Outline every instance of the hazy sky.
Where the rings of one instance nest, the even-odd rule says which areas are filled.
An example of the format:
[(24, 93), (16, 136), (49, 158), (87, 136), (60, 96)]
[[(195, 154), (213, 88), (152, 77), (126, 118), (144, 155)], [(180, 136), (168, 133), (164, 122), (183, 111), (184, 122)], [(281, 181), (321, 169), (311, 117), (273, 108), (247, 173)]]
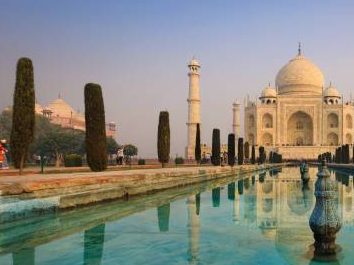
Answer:
[(76, 109), (83, 110), (83, 89), (86, 82), (98, 82), (103, 88), (107, 121), (115, 121), (118, 125), (118, 143), (134, 143), (139, 149), (139, 155), (146, 157), (156, 156), (156, 137), (159, 110), (168, 110), (170, 114), (171, 138), (171, 156), (184, 154), (187, 132), (186, 128), (188, 84), (187, 63), (194, 54), (201, 63), (201, 93), (202, 141), (210, 143), (213, 128), (220, 128), (224, 143), (231, 129), (233, 100), (238, 98), (241, 102), (247, 93), (254, 98), (268, 82), (274, 83), (276, 73), (286, 62), (297, 54), (297, 42), (302, 41), (304, 54), (322, 69), (327, 85), (331, 80), (347, 98), (354, 85), (354, 1), (313, 1), (303, 0), (255, 1), (131, 0), (94, 1), (84, 0), (0, 0), (0, 110), (11, 103), (15, 79), (16, 60), (23, 55), (32, 58), (34, 64), (36, 93), (38, 102), (45, 105), (61, 93), (64, 99)]

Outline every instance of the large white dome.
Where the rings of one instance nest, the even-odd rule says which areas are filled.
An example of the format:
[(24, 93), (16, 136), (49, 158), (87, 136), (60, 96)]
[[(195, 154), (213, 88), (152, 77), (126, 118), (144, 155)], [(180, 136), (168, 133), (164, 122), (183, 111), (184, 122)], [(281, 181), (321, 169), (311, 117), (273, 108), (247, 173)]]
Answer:
[(321, 71), (318, 67), (300, 53), (297, 56), (289, 61), (286, 65), (281, 68), (276, 77), (276, 85), (278, 88), (278, 94), (288, 94), (321, 95), (323, 89), (324, 79), (323, 75)]

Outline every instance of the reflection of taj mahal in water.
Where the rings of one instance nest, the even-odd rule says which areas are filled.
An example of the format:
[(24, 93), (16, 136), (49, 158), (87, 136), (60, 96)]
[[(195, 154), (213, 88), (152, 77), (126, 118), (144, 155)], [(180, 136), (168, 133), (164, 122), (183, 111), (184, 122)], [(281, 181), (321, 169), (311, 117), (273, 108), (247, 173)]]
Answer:
[[(294, 255), (292, 247), (288, 248), (286, 246), (293, 246), (297, 244), (294, 240), (299, 237), (303, 242), (305, 237), (309, 244), (313, 242), (312, 232), (309, 227), (309, 219), (316, 202), (314, 195), (314, 186), (315, 182), (313, 178), (305, 189), (297, 174), (292, 177), (287, 174), (288, 168), (283, 168), (283, 172), (278, 177), (278, 173), (274, 171), (260, 173), (258, 176), (247, 177), (234, 183), (228, 184), (228, 199), (233, 201), (233, 211), (232, 216), (234, 224), (248, 230), (259, 230), (265, 239), (272, 241), (285, 258)], [(336, 179), (338, 184), (338, 195), (336, 203), (338, 207), (338, 213), (343, 225), (343, 230), (349, 229), (353, 229), (354, 225), (353, 184), (353, 176), (344, 173), (332, 172), (331, 177)], [(188, 212), (189, 242), (188, 256), (191, 264), (198, 264), (200, 232), (200, 228), (201, 222), (196, 210), (197, 205), (194, 195), (187, 198)], [(220, 207), (220, 188), (214, 188), (212, 192), (213, 207)], [(317, 168), (310, 168), (310, 175), (315, 176), (317, 172)], [(309, 246), (300, 244), (300, 254), (303, 255), (303, 251)], [(298, 229), (302, 227), (305, 229)]]
[[(245, 179), (241, 181), (236, 182), (238, 193), (235, 197), (233, 214), (235, 222), (244, 225), (261, 229), (263, 234), (267, 236), (274, 237), (278, 229), (289, 228), (294, 227), (294, 223), (302, 223), (308, 225), (309, 218), (315, 205), (316, 200), (314, 196), (314, 179), (311, 180), (307, 188), (303, 188), (302, 183), (297, 174), (292, 178), (286, 175), (288, 168), (283, 168), (283, 171), (279, 179), (276, 172), (274, 176), (267, 175), (272, 172), (260, 173), (258, 180), (254, 177)], [(332, 177), (338, 179), (338, 213), (344, 225), (354, 225), (353, 184), (353, 177), (346, 174), (337, 173), (332, 173)], [(317, 172), (317, 168), (310, 168), (310, 175), (314, 177)], [(247, 210), (244, 205), (248, 205)]]

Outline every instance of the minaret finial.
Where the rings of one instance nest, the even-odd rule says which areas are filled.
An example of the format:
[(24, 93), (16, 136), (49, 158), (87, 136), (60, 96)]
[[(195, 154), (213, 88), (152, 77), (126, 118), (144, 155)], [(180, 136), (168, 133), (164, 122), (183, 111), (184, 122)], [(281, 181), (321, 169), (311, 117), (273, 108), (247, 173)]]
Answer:
[(298, 56), (302, 55), (301, 44), (301, 42), (299, 42), (298, 45)]

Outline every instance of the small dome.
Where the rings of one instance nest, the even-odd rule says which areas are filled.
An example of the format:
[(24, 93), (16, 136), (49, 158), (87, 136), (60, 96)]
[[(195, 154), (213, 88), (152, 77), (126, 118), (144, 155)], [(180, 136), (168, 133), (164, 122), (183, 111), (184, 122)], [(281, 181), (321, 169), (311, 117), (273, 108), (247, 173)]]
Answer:
[(275, 98), (277, 94), (275, 89), (270, 86), (270, 83), (268, 86), (263, 89), (261, 94), (261, 98)]
[(200, 65), (198, 61), (193, 57), (191, 61), (189, 62), (188, 66), (196, 66), (200, 67)]
[(314, 64), (309, 60), (302, 55), (300, 51), (298, 52), (300, 53), (287, 64), (281, 68), (276, 77), (276, 85), (278, 88), (278, 94), (302, 94), (321, 95), (324, 82), (324, 78), (322, 73), (320, 69)]
[(340, 94), (336, 88), (335, 88), (331, 83), (329, 87), (325, 89), (324, 93), (324, 97), (334, 97), (339, 98), (341, 97)]

